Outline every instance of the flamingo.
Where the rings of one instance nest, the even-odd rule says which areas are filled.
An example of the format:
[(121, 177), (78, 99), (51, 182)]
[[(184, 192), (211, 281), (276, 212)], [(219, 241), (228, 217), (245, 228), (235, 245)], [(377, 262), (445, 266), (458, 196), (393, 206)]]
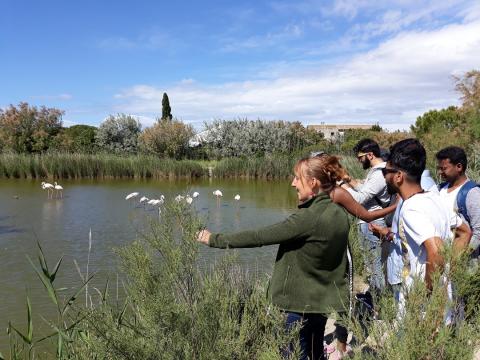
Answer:
[(175, 198), (175, 201), (178, 202), (179, 202), (185, 199), (185, 197), (181, 195), (177, 195)]
[(47, 198), (52, 198), (53, 196), (54, 185), (53, 185), (49, 183), (43, 182), (42, 181), (41, 186), (43, 190), (47, 190)]
[(139, 203), (143, 205), (143, 206), (145, 210), (145, 205), (148, 200), (149, 202), (149, 198), (145, 197), (147, 196), (142, 196), (139, 201)]
[(185, 199), (185, 200), (189, 205), (192, 204), (193, 200), (193, 198), (191, 196), (187, 195)]
[(199, 193), (198, 192), (194, 192), (192, 195), (193, 198), (197, 198), (199, 195)]
[(213, 195), (217, 196), (217, 198), (222, 197), (223, 195), (221, 191), (217, 189), (218, 190), (213, 191)]
[(61, 196), (59, 197), (63, 198), (63, 187), (56, 182), (55, 181), (54, 186), (56, 193), (56, 198), (58, 197), (58, 193), (60, 193)]
[(234, 199), (237, 201), (241, 200), (240, 199), (240, 195), (238, 194), (236, 195), (235, 195)]
[(134, 192), (129, 194), (125, 197), (125, 200), (132, 200), (132, 205), (133, 203), (133, 199), (135, 199), (139, 194), (138, 192)]
[(213, 196), (214, 194), (217, 198), (217, 208), (219, 205), (220, 201), (220, 197), (224, 196), (223, 195), (221, 191), (217, 189), (218, 190), (213, 191)]

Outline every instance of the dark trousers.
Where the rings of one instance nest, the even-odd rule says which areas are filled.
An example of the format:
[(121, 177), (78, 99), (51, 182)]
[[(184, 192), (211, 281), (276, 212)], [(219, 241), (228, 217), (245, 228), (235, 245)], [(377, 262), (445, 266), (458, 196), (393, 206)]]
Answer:
[[(302, 353), (300, 360), (324, 360), (324, 346), (323, 346), (325, 326), (328, 318), (321, 314), (305, 314), (290, 312), (286, 312), (287, 317), (286, 320), (286, 329), (290, 330), (299, 323), (302, 324), (300, 332), (300, 346)], [(294, 350), (291, 347), (290, 351)]]

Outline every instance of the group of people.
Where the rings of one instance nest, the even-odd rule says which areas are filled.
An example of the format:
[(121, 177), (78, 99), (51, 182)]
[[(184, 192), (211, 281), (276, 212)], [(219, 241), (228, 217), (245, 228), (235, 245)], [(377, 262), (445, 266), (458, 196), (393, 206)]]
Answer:
[[(467, 159), (463, 148), (448, 147), (436, 153), (439, 175), (445, 182), (437, 186), (426, 169), (426, 151), (417, 139), (402, 140), (393, 145), (387, 155), (381, 153), (379, 145), (371, 139), (363, 139), (352, 149), (368, 174), (363, 181), (352, 179), (340, 163), (338, 157), (320, 152), (299, 160), (294, 167), (294, 177), (291, 185), (296, 189), (299, 203), (298, 210), (282, 222), (256, 230), (249, 230), (231, 234), (212, 233), (205, 229), (198, 234), (198, 241), (215, 248), (240, 248), (279, 244), (273, 273), (268, 291), (269, 300), (284, 312), (286, 330), (300, 323), (300, 345), (303, 359), (324, 359), (324, 332), (328, 315), (333, 311), (347, 314), (351, 300), (351, 255), (348, 248), (350, 221), (349, 213), (360, 219), (358, 225), (362, 246), (366, 255), (369, 278), (369, 291), (378, 295), (390, 290), (397, 299), (399, 318), (405, 306), (405, 295), (414, 280), (419, 277), (428, 288), (432, 288), (432, 274), (444, 266), (442, 251), (445, 243), (452, 243), (456, 253), (470, 250), (472, 258), (478, 257), (480, 238), (480, 187), (466, 177)], [(343, 326), (336, 325), (337, 349), (330, 358), (340, 359), (347, 351), (347, 331)]]

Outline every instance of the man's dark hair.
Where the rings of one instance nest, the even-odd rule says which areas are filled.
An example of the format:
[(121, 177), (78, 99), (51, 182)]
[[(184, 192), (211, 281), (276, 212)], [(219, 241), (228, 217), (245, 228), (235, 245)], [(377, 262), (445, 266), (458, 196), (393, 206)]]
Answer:
[(357, 154), (361, 152), (365, 153), (372, 152), (375, 157), (380, 157), (381, 155), (380, 148), (378, 144), (378, 143), (371, 139), (366, 138), (361, 140), (353, 147), (353, 151)]
[(424, 147), (417, 139), (409, 138), (396, 143), (390, 147), (390, 154), (388, 160), (392, 167), (402, 170), (406, 173), (409, 178), (417, 183), (420, 183), (421, 176), (426, 167), (426, 152)]
[(440, 150), (436, 155), (436, 159), (439, 160), (443, 160), (448, 159), (453, 165), (461, 164), (463, 172), (465, 172), (467, 168), (467, 157), (465, 152), (463, 148), (456, 146), (450, 146)]

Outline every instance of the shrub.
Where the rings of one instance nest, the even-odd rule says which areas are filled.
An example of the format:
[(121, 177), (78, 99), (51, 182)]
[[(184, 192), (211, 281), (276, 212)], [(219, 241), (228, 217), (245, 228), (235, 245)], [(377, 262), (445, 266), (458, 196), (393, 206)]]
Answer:
[(119, 114), (115, 116), (111, 115), (100, 125), (96, 134), (96, 143), (100, 149), (102, 149), (108, 152), (120, 154), (121, 153), (136, 153), (138, 145), (138, 137), (141, 131), (141, 126), (138, 120), (134, 119), (131, 115)]

